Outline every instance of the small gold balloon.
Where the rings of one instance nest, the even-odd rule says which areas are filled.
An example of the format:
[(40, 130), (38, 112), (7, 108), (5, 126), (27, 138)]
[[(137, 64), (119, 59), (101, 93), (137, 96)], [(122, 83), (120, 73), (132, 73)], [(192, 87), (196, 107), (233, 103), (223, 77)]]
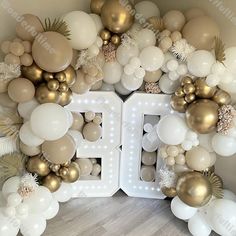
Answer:
[(195, 82), (194, 84), (196, 89), (195, 93), (197, 97), (202, 98), (212, 98), (214, 95), (217, 89), (216, 87), (210, 87), (206, 84), (205, 79), (201, 78), (198, 78)]
[(175, 93), (176, 96), (179, 97), (184, 97), (185, 95), (184, 91), (183, 91), (182, 87), (181, 87), (177, 89)]
[(185, 94), (191, 94), (195, 92), (195, 86), (194, 85), (189, 83), (190, 84), (186, 84), (183, 86), (183, 90)]
[(68, 67), (68, 68), (63, 71), (63, 73), (64, 73), (66, 77), (65, 81), (70, 88), (75, 82), (76, 78), (76, 73), (73, 67), (71, 66)]
[(134, 15), (135, 11), (132, 5), (127, 0), (127, 4), (121, 4), (123, 3), (119, 0), (106, 0), (102, 8), (101, 13), (101, 19), (104, 26), (109, 30), (114, 33), (123, 33), (127, 31), (133, 24), (134, 20)]
[(103, 40), (110, 40), (111, 36), (111, 35), (110, 31), (109, 31), (105, 29), (100, 32), (100, 36), (102, 39)]
[(104, 47), (105, 46), (109, 44), (109, 40), (104, 40), (103, 43)]
[(185, 100), (184, 98), (175, 96), (174, 94), (171, 98), (171, 105), (174, 110), (179, 112), (184, 113), (186, 111), (188, 104)]
[(72, 100), (72, 91), (70, 89), (66, 92), (60, 92), (60, 96), (59, 103), (61, 106), (65, 106), (69, 104), (70, 104), (70, 103)]
[(48, 81), (47, 86), (49, 90), (56, 91), (59, 89), (59, 82), (57, 80), (53, 79), (53, 80)]
[(50, 167), (51, 171), (56, 172), (58, 172), (61, 167), (59, 164), (52, 164)]
[(36, 156), (29, 158), (29, 159), (26, 165), (27, 172), (28, 170), (30, 173), (34, 173), (40, 176), (46, 176), (50, 173), (50, 169), (48, 163), (48, 162), (43, 159), (40, 158), (40, 156)]
[(62, 176), (63, 181), (65, 182), (72, 183), (78, 180), (80, 176), (80, 171), (79, 166), (73, 163), (70, 163), (72, 164), (68, 167), (68, 171), (67, 174)]
[(177, 184), (176, 188), (178, 197), (185, 203), (190, 206), (193, 207), (201, 207), (207, 204), (210, 200), (212, 196), (212, 189), (211, 184), (207, 178), (200, 173), (198, 172), (190, 172), (184, 174), (178, 178)]
[(67, 167), (63, 167), (59, 170), (59, 174), (62, 178), (66, 176), (67, 174), (68, 176), (68, 168)]
[(214, 95), (212, 99), (214, 101), (219, 105), (222, 106), (222, 105), (226, 105), (230, 104), (232, 100), (230, 94), (225, 91), (219, 89)]
[(188, 94), (185, 96), (185, 100), (188, 104), (189, 103), (193, 102), (196, 98), (195, 94)]
[(219, 107), (218, 104), (213, 101), (206, 99), (200, 99), (193, 102), (193, 103), (189, 105), (186, 111), (186, 118), (188, 126), (195, 131), (201, 134), (205, 134), (213, 132), (215, 130), (218, 120), (218, 111)]
[(36, 85), (42, 82), (43, 80), (43, 70), (40, 68), (34, 63), (30, 66), (26, 67), (27, 66), (22, 66), (21, 70), (22, 74), (22, 78), (23, 77), (28, 79)]
[(64, 72), (60, 72), (55, 75), (55, 79), (56, 79), (61, 83), (66, 81), (66, 74)]
[(62, 92), (67, 92), (69, 88), (66, 82), (63, 82), (59, 84), (59, 91)]
[(173, 187), (169, 188), (165, 187), (161, 189), (164, 195), (170, 198), (173, 198), (177, 196), (177, 193), (176, 188)]
[(60, 95), (58, 91), (50, 91), (46, 85), (44, 84), (43, 84), (39, 86), (36, 91), (36, 95), (35, 96), (38, 102), (42, 104), (47, 103), (58, 103), (60, 99)]
[(55, 192), (60, 188), (62, 180), (61, 179), (61, 178), (56, 175), (52, 173), (49, 174), (49, 175), (44, 178), (43, 177), (42, 184), (42, 185), (50, 190), (50, 192)]
[(64, 167), (69, 167), (71, 165), (71, 161), (69, 161), (63, 164), (61, 165)]
[(118, 46), (119, 44), (120, 46), (121, 40), (120, 36), (116, 35), (113, 35), (111, 39), (111, 41), (114, 45)]
[(181, 81), (181, 86), (184, 86), (186, 84), (192, 84), (193, 83), (193, 79), (192, 78), (187, 76), (188, 77), (184, 77)]
[(96, 14), (99, 15), (101, 14), (101, 10), (106, 0), (91, 0), (90, 7), (91, 12)]
[(48, 82), (49, 81), (54, 79), (54, 75), (53, 74), (48, 72), (44, 72), (43, 75), (44, 80)]

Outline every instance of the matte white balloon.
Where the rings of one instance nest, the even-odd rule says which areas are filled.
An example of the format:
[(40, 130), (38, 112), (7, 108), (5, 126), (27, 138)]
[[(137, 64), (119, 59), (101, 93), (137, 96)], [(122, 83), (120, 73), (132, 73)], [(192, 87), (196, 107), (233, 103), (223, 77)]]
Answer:
[(135, 39), (137, 43), (140, 50), (141, 50), (149, 46), (155, 46), (156, 44), (156, 37), (153, 31), (148, 29), (142, 29), (142, 30), (138, 32), (136, 37)]
[(119, 82), (114, 85), (116, 92), (120, 94), (120, 95), (124, 95), (125, 96), (130, 94), (131, 92), (131, 91), (127, 89), (123, 86), (121, 82)]
[(225, 189), (223, 191), (223, 198), (227, 200), (230, 200), (236, 202), (236, 196), (232, 191)]
[(20, 181), (21, 181), (20, 177), (16, 176), (10, 178), (5, 181), (2, 188), (2, 192), (3, 196), (7, 199), (8, 195), (12, 193), (16, 193), (17, 192), (20, 185)]
[(115, 91), (114, 85), (103, 82), (102, 81), (102, 85), (100, 89), (102, 91)]
[(22, 201), (23, 200), (21, 196), (17, 193), (11, 193), (7, 198), (7, 205), (10, 207), (15, 207), (19, 205)]
[(63, 181), (60, 187), (57, 191), (53, 193), (53, 197), (59, 202), (66, 202), (70, 200), (72, 196), (73, 192), (71, 185), (69, 183), (65, 183)]
[(169, 78), (167, 74), (165, 74), (160, 78), (159, 82), (159, 86), (162, 92), (166, 94), (173, 94), (177, 89), (180, 85), (180, 81), (178, 80), (176, 80), (174, 81)]
[(147, 19), (153, 16), (161, 17), (160, 16), (160, 11), (156, 4), (150, 1), (141, 1), (135, 5), (136, 15), (136, 19), (139, 20), (145, 18), (143, 19)]
[(143, 78), (137, 78), (136, 76), (132, 75), (126, 75), (124, 72), (121, 79), (121, 83), (127, 90), (134, 91), (138, 89), (142, 86), (143, 82)]
[(158, 138), (158, 137), (152, 141), (151, 142), (148, 138), (148, 133), (147, 133), (143, 136), (142, 143), (142, 148), (147, 152), (155, 152), (158, 148), (160, 144), (160, 142)]
[(116, 61), (112, 62), (106, 62), (103, 67), (103, 71), (104, 75), (103, 81), (109, 84), (114, 84), (119, 82), (120, 81), (123, 70), (122, 66)]
[(72, 11), (64, 16), (63, 20), (66, 22), (70, 31), (70, 39), (69, 41), (72, 47), (73, 48), (77, 50), (87, 49), (88, 48), (96, 41), (97, 33), (97, 28), (94, 22), (94, 21), (90, 15), (82, 11)]
[(229, 83), (222, 83), (222, 81), (219, 85), (219, 87), (223, 90), (224, 90), (229, 93), (232, 94), (236, 93), (236, 78), (235, 78)]
[(22, 117), (26, 120), (29, 120), (31, 115), (33, 111), (39, 104), (36, 99), (34, 99), (28, 102), (22, 103), (20, 103), (18, 105), (18, 111), (21, 117)]
[(225, 55), (226, 61), (225, 59), (224, 64), (226, 67), (227, 68), (235, 75), (236, 75), (236, 47), (229, 47), (231, 48), (227, 48), (225, 51)]
[(57, 200), (53, 199), (50, 205), (47, 210), (42, 213), (44, 214), (42, 214), (45, 219), (49, 220), (55, 217), (57, 214), (59, 210), (59, 204)]
[(121, 44), (117, 49), (116, 54), (117, 61), (122, 65), (125, 66), (129, 62), (131, 58), (136, 57), (139, 55), (139, 49), (137, 45), (136, 44), (126, 45)]
[(217, 133), (213, 132), (212, 133), (206, 134), (199, 134), (198, 137), (199, 141), (199, 145), (204, 148), (209, 152), (213, 152), (214, 150), (212, 146), (212, 139), (215, 135)]
[(90, 14), (90, 15), (94, 22), (96, 26), (97, 32), (98, 35), (100, 33), (103, 28), (104, 30), (104, 27), (102, 23), (101, 18), (99, 15), (95, 14)]

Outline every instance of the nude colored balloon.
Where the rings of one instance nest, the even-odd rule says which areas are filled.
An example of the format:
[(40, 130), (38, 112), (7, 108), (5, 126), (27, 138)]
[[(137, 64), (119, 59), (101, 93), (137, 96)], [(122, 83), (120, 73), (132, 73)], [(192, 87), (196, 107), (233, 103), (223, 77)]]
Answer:
[(33, 41), (36, 36), (40, 33), (44, 31), (42, 24), (40, 20), (37, 16), (30, 14), (26, 14), (22, 16), (23, 18), (23, 20), (22, 21), (17, 23), (16, 28), (16, 32), (17, 36), (23, 40), (32, 41)]
[(83, 94), (89, 91), (91, 86), (85, 82), (85, 76), (83, 72), (81, 71), (83, 70), (78, 70), (77, 72), (76, 70), (77, 77), (74, 84), (72, 85), (71, 90), (75, 93), (79, 94)]
[(51, 73), (59, 72), (64, 70), (69, 66), (72, 61), (73, 53), (72, 47), (70, 45), (69, 41), (62, 35), (56, 32), (45, 32), (40, 35), (45, 39), (46, 39), (45, 43), (43, 43), (39, 40), (35, 40), (32, 47), (32, 53), (34, 60), (39, 67), (44, 70), (48, 72), (53, 72)]
[(75, 153), (75, 143), (71, 137), (70, 135), (66, 135), (61, 138), (55, 141), (47, 141), (43, 143), (42, 148), (42, 152), (45, 158), (52, 163), (57, 164), (62, 164), (67, 162), (71, 160), (73, 157)]
[(91, 122), (87, 124), (86, 124), (83, 130), (83, 134), (85, 139), (91, 142), (95, 142), (96, 141), (100, 138), (102, 134), (102, 130), (101, 126), (96, 124), (92, 122)]
[(24, 78), (18, 78), (11, 81), (8, 87), (8, 94), (10, 98), (14, 101), (18, 103), (26, 102), (32, 100), (35, 94), (35, 88), (32, 82)]
[(37, 146), (33, 147), (26, 145), (22, 142), (20, 142), (20, 148), (21, 152), (28, 156), (35, 156), (41, 153), (41, 146)]
[(184, 14), (186, 18), (187, 21), (189, 21), (193, 19), (198, 17), (206, 15), (205, 14), (205, 13), (202, 9), (198, 8), (191, 8), (187, 10)]
[(209, 17), (207, 16), (200, 16), (189, 21), (184, 27), (182, 32), (183, 34), (183, 38), (185, 38), (188, 42), (190, 44), (198, 49), (200, 49), (209, 50), (213, 48), (214, 44), (214, 38), (220, 34), (218, 24), (217, 26), (216, 22)]
[(76, 160), (76, 163), (78, 163), (80, 168), (80, 172), (81, 176), (89, 176), (91, 173), (93, 169), (93, 165), (91, 161), (89, 160), (91, 159), (84, 158), (80, 158)]
[(172, 10), (168, 12), (167, 12), (163, 17), (164, 24), (166, 29), (172, 32), (176, 31), (180, 31), (183, 27), (185, 23), (185, 17), (181, 11), (176, 10)]
[(85, 121), (84, 123), (84, 119), (83, 116), (79, 113), (72, 112), (73, 119), (73, 123), (71, 127), (72, 130), (75, 130), (82, 131), (82, 129), (84, 125)]
[(8, 93), (0, 93), (0, 105), (8, 108), (16, 108), (17, 104), (17, 103), (12, 100), (9, 96)]

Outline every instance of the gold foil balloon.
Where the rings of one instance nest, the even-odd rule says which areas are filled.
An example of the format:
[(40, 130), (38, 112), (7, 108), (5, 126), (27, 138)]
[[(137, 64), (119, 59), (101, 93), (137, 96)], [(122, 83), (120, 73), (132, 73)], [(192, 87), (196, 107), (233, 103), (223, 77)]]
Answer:
[(182, 32), (183, 36), (188, 42), (190, 44), (196, 48), (199, 49), (207, 50), (211, 50), (213, 48), (214, 44), (215, 37), (219, 36), (219, 28), (215, 21), (210, 18), (211, 17), (205, 16), (200, 16), (189, 21), (184, 27)]
[(122, 1), (118, 0), (106, 0), (102, 8), (101, 15), (101, 19), (104, 26), (109, 30), (114, 33), (123, 33), (127, 31), (132, 25), (134, 21), (134, 15), (132, 15), (132, 12), (134, 12), (133, 6), (129, 3), (125, 4)]
[(64, 106), (65, 106), (71, 103), (73, 95), (72, 97), (72, 91), (70, 89), (66, 92), (60, 92), (60, 94), (59, 105)]
[(207, 204), (210, 200), (212, 196), (212, 189), (211, 184), (207, 178), (200, 173), (198, 172), (189, 172), (191, 173), (186, 173), (179, 177), (178, 179), (176, 188), (178, 197), (186, 204), (192, 207), (201, 207)]
[(16, 24), (16, 33), (19, 38), (23, 40), (30, 41), (32, 42), (36, 36), (44, 31), (43, 26), (40, 20), (37, 16), (30, 14), (26, 14), (22, 16), (24, 18)]
[(205, 79), (201, 78), (197, 78), (199, 79), (196, 79), (195, 83), (194, 83), (196, 91), (195, 89), (195, 93), (197, 97), (198, 96), (200, 98), (212, 98), (216, 92), (217, 88), (215, 87), (210, 87), (206, 84)]
[(68, 170), (66, 174), (67, 175), (63, 175), (62, 178), (64, 182), (73, 183), (77, 181), (79, 179), (80, 173), (79, 165), (76, 163), (72, 162), (67, 169)]
[(42, 104), (47, 103), (58, 103), (60, 100), (60, 95), (58, 91), (53, 91), (48, 89), (47, 85), (43, 84), (39, 86), (36, 91), (36, 95), (35, 96), (38, 102)]
[(22, 72), (22, 76), (28, 79), (36, 85), (42, 82), (43, 80), (43, 76), (42, 78), (43, 72), (43, 70), (38, 67), (34, 62), (32, 65), (28, 67), (22, 66), (21, 70)]
[(116, 35), (114, 35), (111, 37), (111, 41), (114, 45), (119, 46), (121, 42), (121, 40), (120, 36)]
[(161, 189), (164, 195), (170, 198), (173, 198), (178, 195), (177, 194), (176, 188), (173, 187), (169, 188), (165, 187)]
[(53, 79), (51, 80), (49, 80), (47, 84), (48, 89), (52, 91), (57, 91), (59, 88), (59, 82), (57, 80)]
[(48, 163), (44, 160), (39, 157), (41, 156), (36, 156), (29, 158), (29, 159), (26, 165), (27, 172), (28, 170), (29, 172), (34, 173), (40, 176), (46, 176), (50, 173), (50, 169)]
[(91, 12), (96, 14), (99, 15), (101, 14), (101, 10), (106, 0), (91, 0), (90, 7)]
[(66, 69), (70, 64), (72, 60), (73, 52), (69, 42), (66, 37), (65, 38), (62, 34), (55, 32), (45, 32), (41, 34), (44, 39), (46, 39), (45, 43), (43, 43), (39, 40), (35, 40), (32, 47), (32, 53), (35, 63), (42, 69), (48, 72), (53, 72), (51, 73), (59, 72)]
[(50, 190), (50, 192), (55, 192), (60, 188), (62, 180), (61, 179), (61, 178), (56, 175), (52, 173), (49, 174), (49, 175), (44, 178), (43, 177), (42, 184), (42, 185)]
[(54, 74), (52, 73), (47, 72), (43, 72), (43, 79), (48, 82), (49, 82), (49, 81), (54, 79)]
[(221, 90), (219, 89), (214, 95), (212, 99), (215, 102), (219, 105), (222, 106), (222, 105), (226, 105), (230, 104), (232, 100), (230, 94), (223, 90)]
[(63, 71), (63, 74), (64, 72), (66, 79), (65, 77), (65, 81), (70, 88), (75, 82), (76, 78), (76, 73), (72, 66), (69, 66), (68, 68)]
[(56, 74), (55, 77), (60, 83), (67, 81), (66, 80), (66, 76), (64, 72), (60, 72)]
[(218, 104), (213, 101), (206, 99), (200, 99), (193, 102), (193, 103), (189, 105), (186, 111), (186, 118), (188, 126), (195, 131), (201, 134), (205, 134), (210, 133), (215, 130), (218, 120), (218, 108), (219, 108)]
[(174, 110), (179, 112), (184, 113), (186, 111), (188, 104), (183, 97), (179, 97), (175, 95), (174, 94), (171, 98), (171, 105)]

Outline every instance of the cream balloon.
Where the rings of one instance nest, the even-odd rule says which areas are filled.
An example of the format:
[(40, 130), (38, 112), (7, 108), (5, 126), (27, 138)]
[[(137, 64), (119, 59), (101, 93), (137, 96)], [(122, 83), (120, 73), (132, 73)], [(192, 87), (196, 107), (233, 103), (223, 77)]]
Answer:
[(235, 78), (229, 83), (222, 83), (222, 82), (218, 85), (219, 87), (220, 88), (225, 91), (231, 94), (232, 94), (232, 98), (235, 98), (235, 96), (233, 96), (236, 92), (236, 78)]
[(100, 33), (103, 28), (104, 30), (104, 27), (102, 23), (101, 18), (99, 15), (95, 14), (90, 14), (90, 15), (94, 22), (96, 26), (97, 32), (98, 35)]
[(29, 120), (32, 113), (34, 109), (38, 106), (39, 106), (39, 104), (35, 98), (27, 102), (23, 103), (19, 103), (18, 106), (18, 111), (21, 117), (22, 117), (26, 120)]
[(163, 21), (165, 26), (165, 29), (169, 30), (171, 32), (177, 31), (181, 31), (183, 27), (184, 26), (186, 21), (185, 17), (181, 11), (175, 10), (170, 10), (172, 11), (168, 11), (163, 17)]
[(149, 18), (153, 16), (160, 17), (160, 11), (156, 4), (150, 1), (141, 1), (135, 5), (136, 15), (137, 15), (136, 19), (138, 20), (144, 18), (147, 20)]
[(125, 88), (121, 82), (119, 82), (114, 85), (115, 90), (118, 94), (123, 95), (125, 96), (130, 94), (131, 92), (131, 91)]
[(69, 201), (71, 199), (73, 192), (73, 188), (72, 190), (71, 184), (62, 182), (61, 186), (57, 191), (53, 193), (53, 198), (57, 200), (59, 202), (63, 202), (61, 203)]
[(131, 58), (136, 57), (139, 55), (139, 49), (137, 45), (136, 44), (132, 44), (128, 46), (122, 44), (117, 48), (116, 55), (117, 60), (121, 65), (125, 66), (129, 62)]
[(43, 217), (47, 220), (49, 220), (55, 217), (57, 214), (59, 210), (59, 204), (57, 200), (53, 199), (48, 209), (44, 212), (43, 213)]
[(228, 69), (235, 75), (236, 75), (236, 47), (229, 47), (231, 48), (227, 48), (225, 51), (225, 58), (226, 58), (224, 62), (224, 64), (227, 68)]
[(97, 34), (97, 30), (96, 25), (90, 15), (82, 11), (72, 11), (64, 16), (63, 19), (67, 24), (69, 28), (71, 34), (70, 37), (70, 41), (69, 41), (72, 47), (73, 48), (77, 50), (87, 49), (88, 48), (92, 45), (93, 45), (96, 40)]
[(101, 89), (99, 90), (104, 91), (113, 91), (114, 93), (115, 90), (114, 85), (103, 82), (102, 85)]
[(109, 84), (114, 84), (119, 82), (121, 78), (122, 72), (122, 66), (116, 61), (112, 62), (106, 62), (104, 66), (103, 65), (103, 70), (104, 76), (103, 81)]
[(166, 94), (173, 94), (177, 89), (180, 85), (180, 81), (178, 80), (171, 80), (167, 74), (165, 74), (160, 78), (159, 82), (159, 86), (162, 92)]
[(41, 146), (34, 146), (36, 147), (26, 145), (22, 142), (20, 142), (20, 151), (24, 154), (28, 156), (35, 156), (40, 154), (41, 152)]
[(80, 172), (81, 176), (89, 176), (91, 173), (93, 169), (93, 165), (91, 161), (87, 158), (80, 158), (76, 160), (76, 164), (77, 162), (80, 168), (81, 174)]
[(141, 50), (149, 46), (155, 46), (156, 42), (156, 37), (153, 31), (148, 29), (144, 29), (140, 30), (137, 34), (137, 35), (135, 39), (137, 43), (140, 50)]
[(12, 177), (6, 180), (3, 185), (2, 190), (2, 194), (6, 199), (9, 194), (17, 192), (18, 189), (20, 185), (21, 180), (20, 177), (16, 176), (14, 177)]
[(143, 78), (137, 78), (136, 76), (132, 75), (128, 75), (124, 73), (123, 74), (121, 78), (121, 83), (125, 89), (129, 90), (130, 91), (134, 91), (138, 89), (142, 86), (143, 82)]

